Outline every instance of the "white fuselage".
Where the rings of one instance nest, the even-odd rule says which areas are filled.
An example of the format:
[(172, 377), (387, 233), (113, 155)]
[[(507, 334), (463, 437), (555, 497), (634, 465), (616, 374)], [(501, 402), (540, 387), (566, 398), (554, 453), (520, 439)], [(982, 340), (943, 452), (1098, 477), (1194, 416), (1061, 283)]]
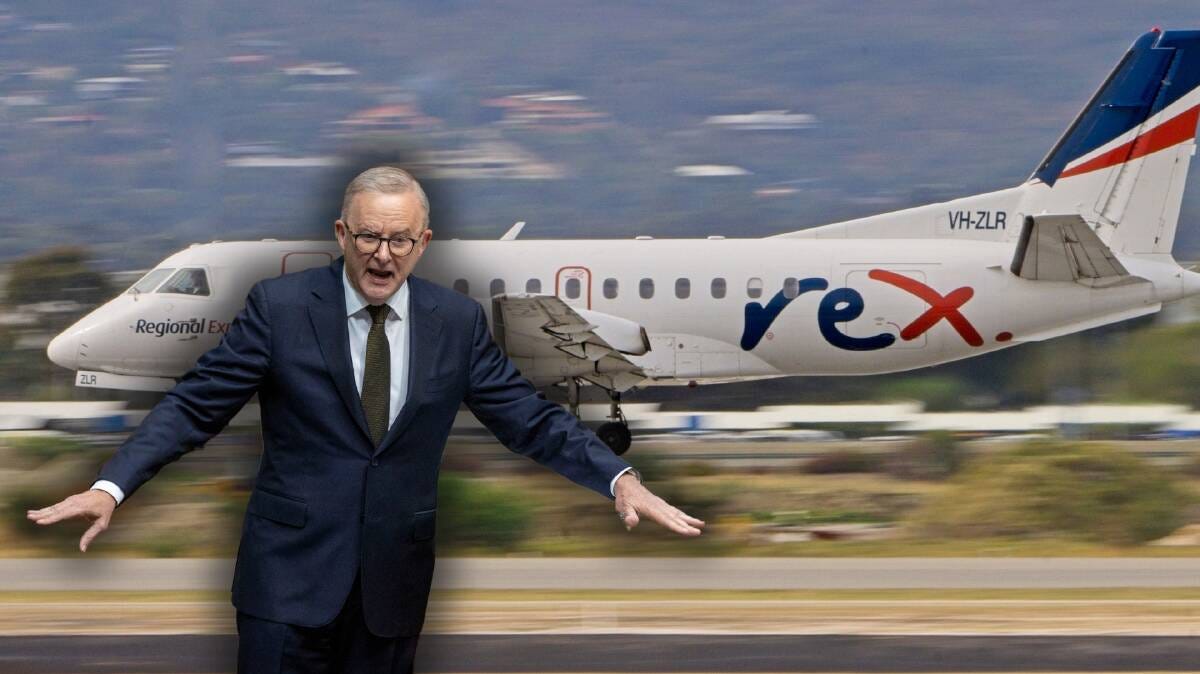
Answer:
[[(1131, 272), (1148, 281), (1098, 290), (1073, 282), (1027, 281), (1008, 271), (1014, 248), (1010, 241), (915, 239), (704, 239), (433, 241), (414, 273), (445, 286), (463, 288), (492, 315), (492, 294), (530, 292), (558, 296), (571, 306), (622, 318), (644, 327), (652, 347), (647, 353), (627, 358), (647, 373), (642, 385), (726, 381), (784, 375), (855, 375), (906, 370), (973, 356), (1024, 341), (1038, 340), (1156, 311), (1161, 303), (1196, 292), (1195, 274), (1180, 269), (1169, 256), (1125, 260)], [(164, 260), (158, 268), (202, 268), (208, 278), (208, 296), (155, 292), (127, 292), (99, 308), (58, 337), (48, 350), (53, 361), (76, 370), (169, 379), (182, 375), (204, 351), (214, 346), (237, 314), (252, 283), (263, 278), (328, 263), (341, 252), (333, 242), (267, 241), (197, 244)], [(544, 385), (555, 378), (519, 361), (525, 375)]]

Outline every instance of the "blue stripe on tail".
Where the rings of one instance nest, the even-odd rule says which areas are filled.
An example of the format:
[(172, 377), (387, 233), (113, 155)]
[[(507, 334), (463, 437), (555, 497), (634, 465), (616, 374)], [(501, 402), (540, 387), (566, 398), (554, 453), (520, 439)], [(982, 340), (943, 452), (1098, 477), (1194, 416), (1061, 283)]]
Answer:
[(1140, 36), (1039, 166), (1032, 177), (1052, 186), (1068, 163), (1092, 151), (1132, 129), (1200, 85), (1200, 31), (1151, 31)]

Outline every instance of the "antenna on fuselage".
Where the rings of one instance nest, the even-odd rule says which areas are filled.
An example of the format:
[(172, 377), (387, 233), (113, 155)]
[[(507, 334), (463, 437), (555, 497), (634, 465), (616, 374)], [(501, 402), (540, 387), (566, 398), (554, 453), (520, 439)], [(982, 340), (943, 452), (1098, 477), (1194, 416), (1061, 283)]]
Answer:
[(514, 224), (505, 234), (501, 236), (499, 240), (503, 241), (514, 240), (516, 239), (522, 230), (526, 223), (525, 221), (519, 221)]

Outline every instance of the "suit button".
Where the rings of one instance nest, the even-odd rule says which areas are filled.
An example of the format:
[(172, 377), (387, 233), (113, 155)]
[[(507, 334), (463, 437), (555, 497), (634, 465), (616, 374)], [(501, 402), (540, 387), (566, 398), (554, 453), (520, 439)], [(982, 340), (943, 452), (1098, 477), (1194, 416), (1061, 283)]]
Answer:
[(370, 463), (371, 466), (377, 466), (379, 465), (379, 461), (376, 459), (372, 459)]

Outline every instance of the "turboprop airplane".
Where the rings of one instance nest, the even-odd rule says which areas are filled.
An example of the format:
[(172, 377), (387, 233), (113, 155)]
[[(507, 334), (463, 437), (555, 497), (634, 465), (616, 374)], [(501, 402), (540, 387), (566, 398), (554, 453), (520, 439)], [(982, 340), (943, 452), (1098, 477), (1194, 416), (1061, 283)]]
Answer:
[[(1156, 312), (1163, 303), (1200, 293), (1200, 276), (1176, 264), (1171, 252), (1200, 113), (1200, 31), (1154, 31), (1141, 35), (1028, 179), (1013, 188), (757, 239), (729, 239), (519, 240), (520, 222), (498, 241), (434, 241), (420, 264), (430, 280), (456, 289), (484, 304), (497, 342), (536, 386), (566, 386), (568, 403), (577, 414), (581, 386), (598, 386), (611, 396), (609, 421), (596, 432), (619, 454), (631, 445), (619, 398), (632, 387), (705, 384), (794, 375), (858, 375), (908, 370), (983, 354), (1020, 343), (1038, 341)], [(78, 386), (165, 390), (225, 334), (253, 284), (260, 279), (331, 262), (339, 251), (331, 241), (214, 242), (190, 247), (167, 258), (130, 288), (57, 336), (47, 348), (51, 361), (77, 371)]]

